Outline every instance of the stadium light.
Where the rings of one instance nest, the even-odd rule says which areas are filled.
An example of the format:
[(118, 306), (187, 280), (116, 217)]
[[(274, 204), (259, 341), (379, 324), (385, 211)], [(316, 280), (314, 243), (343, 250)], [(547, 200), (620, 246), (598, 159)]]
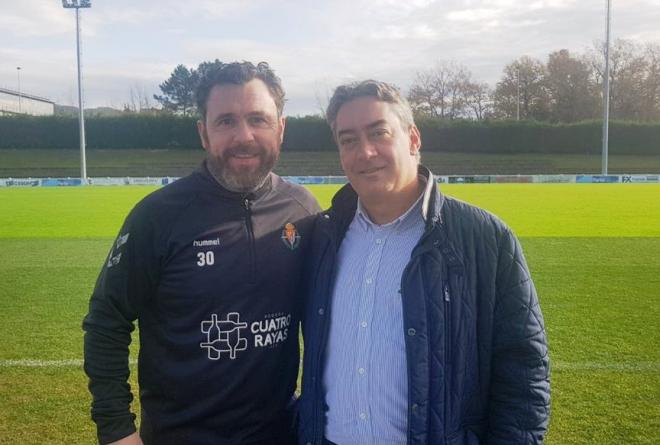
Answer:
[(18, 105), (18, 109), (19, 115), (22, 111), (21, 90), (20, 76), (20, 72), (21, 68), (22, 67), (18, 66), (16, 68), (17, 72), (17, 76), (18, 94), (18, 98), (19, 102)]
[(609, 61), (610, 39), (611, 0), (606, 0), (607, 8), (606, 31), (605, 56), (605, 61), (603, 93), (603, 123), (602, 146), (602, 175), (608, 175), (608, 143), (609, 121), (609, 101), (610, 89), (609, 82), (610, 72)]
[(87, 180), (85, 146), (85, 131), (84, 120), (83, 97), (81, 66), (81, 46), (80, 27), (79, 8), (91, 8), (91, 0), (62, 0), (62, 4), (64, 8), (75, 8), (76, 14), (76, 37), (77, 59), (78, 91), (79, 113), (80, 152), (81, 170), (81, 184), (85, 184)]

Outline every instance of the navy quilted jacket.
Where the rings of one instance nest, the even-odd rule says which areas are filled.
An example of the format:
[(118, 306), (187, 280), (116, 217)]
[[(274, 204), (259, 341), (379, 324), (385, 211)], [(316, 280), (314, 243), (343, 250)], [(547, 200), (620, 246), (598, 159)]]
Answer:
[[(440, 193), (430, 172), (421, 166), (420, 173), (428, 177), (423, 209), (427, 228), (414, 250), (402, 278), (402, 294), (408, 377), (408, 445), (541, 444), (548, 425), (550, 397), (549, 362), (543, 320), (536, 293), (518, 240), (499, 219), (485, 211)], [(300, 444), (322, 444), (325, 413), (322, 382), (323, 360), (332, 306), (330, 300), (338, 248), (355, 212), (358, 197), (348, 184), (334, 196), (331, 209), (319, 215), (308, 274), (309, 299), (306, 307), (303, 328), (305, 348), (302, 393), (298, 406)]]

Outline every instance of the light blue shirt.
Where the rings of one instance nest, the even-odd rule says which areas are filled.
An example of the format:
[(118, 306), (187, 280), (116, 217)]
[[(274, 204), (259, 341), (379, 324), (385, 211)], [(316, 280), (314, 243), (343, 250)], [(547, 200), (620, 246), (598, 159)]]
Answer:
[(412, 251), (422, 235), (425, 228), (421, 196), (409, 210), (390, 224), (378, 225), (371, 221), (359, 202), (357, 210), (339, 250), (337, 275), (332, 298), (331, 315), (324, 374), (325, 399), (328, 406), (326, 415), (325, 438), (339, 445), (405, 445), (407, 436), (408, 391), (404, 327), (400, 286), (403, 271), (410, 259)]

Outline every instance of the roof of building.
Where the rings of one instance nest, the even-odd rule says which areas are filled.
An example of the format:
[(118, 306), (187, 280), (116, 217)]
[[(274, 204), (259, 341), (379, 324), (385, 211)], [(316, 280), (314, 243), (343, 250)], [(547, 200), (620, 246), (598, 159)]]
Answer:
[(16, 91), (3, 88), (0, 88), (0, 93), (4, 93), (12, 95), (30, 99), (44, 102), (54, 104), (55, 102), (49, 99), (36, 96), (22, 92), (20, 92), (20, 93)]

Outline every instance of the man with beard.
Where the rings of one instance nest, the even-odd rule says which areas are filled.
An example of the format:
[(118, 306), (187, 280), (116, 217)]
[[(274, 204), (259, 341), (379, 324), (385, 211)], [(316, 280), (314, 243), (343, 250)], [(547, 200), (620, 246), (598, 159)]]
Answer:
[[(288, 184), (271, 172), (280, 152), (285, 123), (282, 113), (285, 95), (279, 80), (266, 63), (216, 63), (204, 70), (196, 94), (201, 117), (197, 127), (207, 158), (197, 171), (147, 196), (129, 214), (100, 273), (83, 325), (85, 332), (85, 367), (93, 400), (91, 410), (101, 444), (292, 444), (290, 407), (296, 384), (298, 361), (299, 279), (312, 216), (320, 209), (311, 194), (299, 186)], [(135, 320), (140, 324), (140, 342), (138, 368), (141, 408), (140, 434), (136, 430), (130, 409), (132, 394), (128, 382), (128, 351)]]

